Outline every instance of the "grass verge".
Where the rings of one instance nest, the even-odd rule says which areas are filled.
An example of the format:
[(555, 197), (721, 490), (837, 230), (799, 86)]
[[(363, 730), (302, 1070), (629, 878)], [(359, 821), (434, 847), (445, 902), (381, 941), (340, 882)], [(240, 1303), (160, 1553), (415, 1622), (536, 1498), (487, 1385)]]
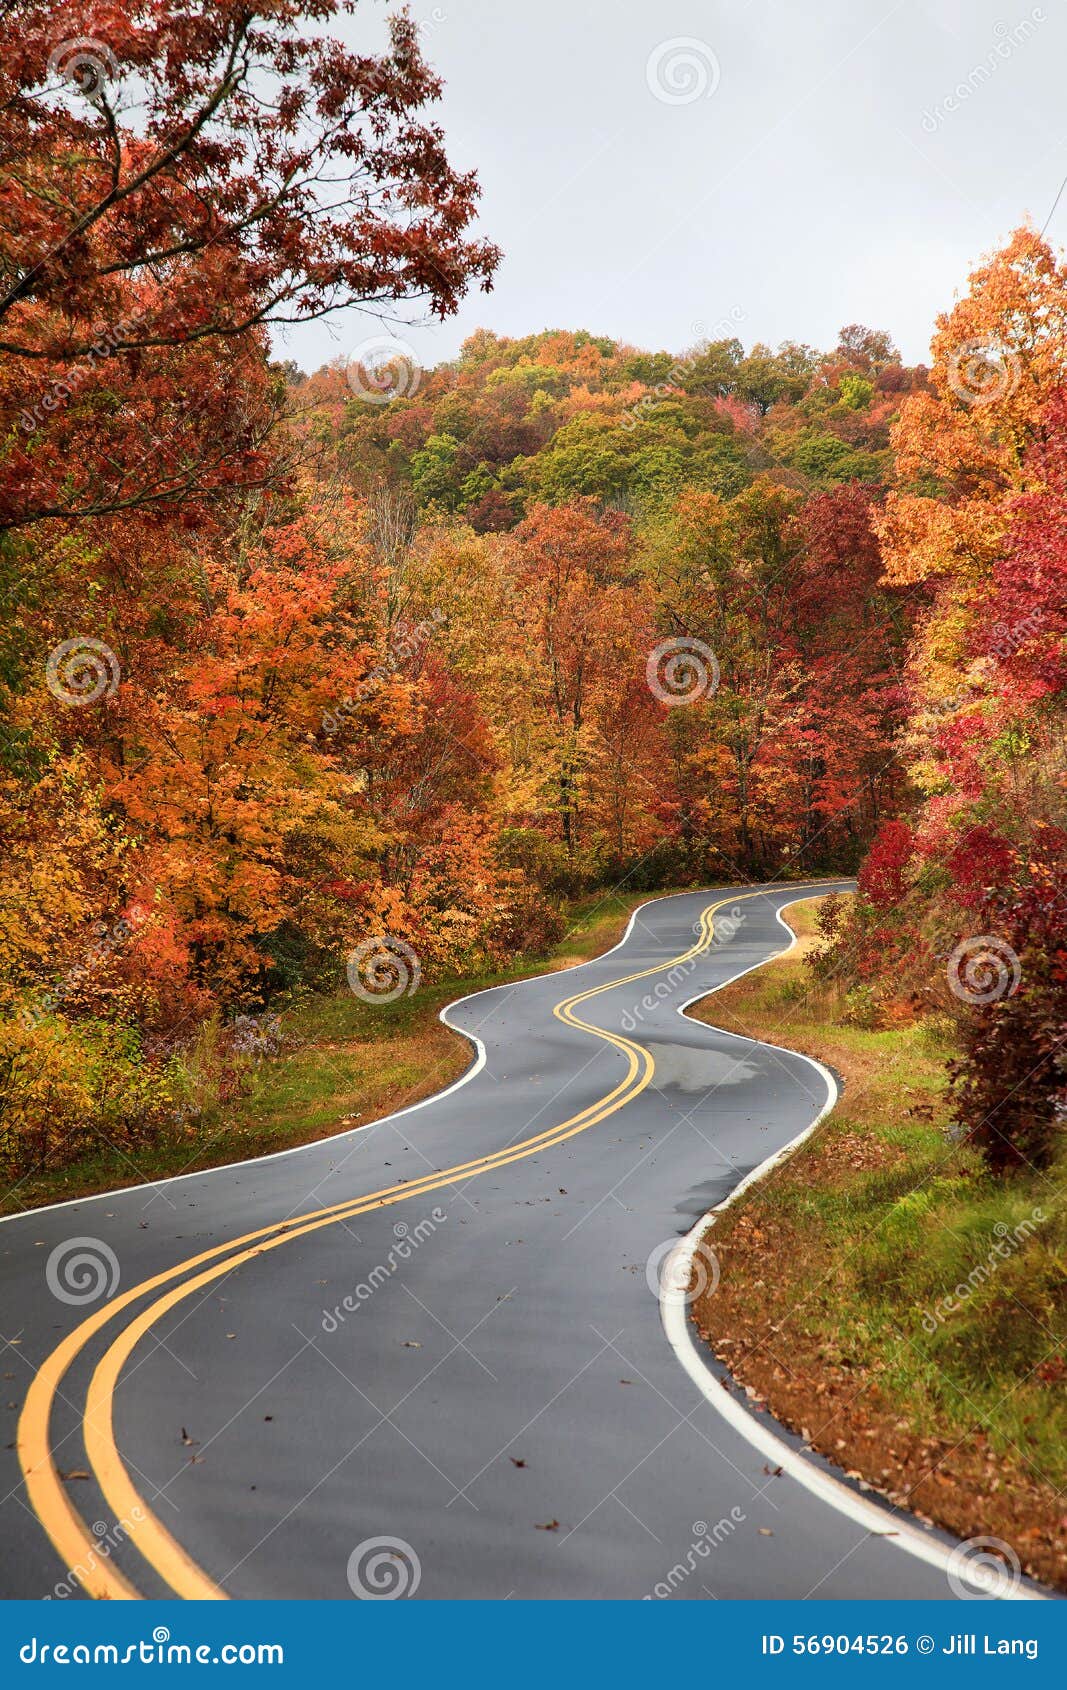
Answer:
[(693, 1304), (696, 1328), (749, 1394), (855, 1478), (963, 1538), (994, 1535), (1036, 1578), (1067, 1587), (1067, 1376), (1067, 1211), (1063, 1167), (1006, 1181), (990, 1178), (975, 1154), (948, 1137), (944, 1031), (921, 1022), (877, 1031), (842, 1024), (834, 990), (816, 987), (803, 959), (815, 940), (815, 899), (787, 912), (800, 941), (791, 953), (713, 996), (689, 1013), (716, 1026), (797, 1049), (830, 1065), (845, 1080), (844, 1096), (823, 1125), (796, 1153), (719, 1217), (710, 1240), (722, 1268), (718, 1286)]
[(156, 1180), (294, 1147), (370, 1122), (436, 1092), (460, 1076), (472, 1058), (469, 1044), (438, 1021), (440, 1009), (465, 993), (548, 970), (562, 970), (601, 954), (618, 940), (633, 909), (650, 898), (646, 894), (591, 896), (570, 907), (567, 935), (545, 955), (524, 957), (508, 970), (494, 976), (440, 981), (392, 1003), (366, 1003), (344, 988), (334, 995), (315, 997), (280, 1017), (281, 1051), (250, 1065), (243, 1078), (244, 1094), (223, 1105), (190, 1110), (188, 1125), (169, 1130), (150, 1145), (130, 1151), (109, 1144), (95, 1154), (56, 1169), (44, 1169), (13, 1184), (0, 1198), (0, 1214), (17, 1213), (46, 1204)]

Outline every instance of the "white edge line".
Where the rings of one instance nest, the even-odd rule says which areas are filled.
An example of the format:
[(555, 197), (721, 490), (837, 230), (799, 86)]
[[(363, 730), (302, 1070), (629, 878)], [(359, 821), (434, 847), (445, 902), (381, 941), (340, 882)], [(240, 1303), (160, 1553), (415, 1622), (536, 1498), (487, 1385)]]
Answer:
[[(957, 1577), (996, 1600), (1050, 1600), (1038, 1587), (1024, 1583), (1007, 1592), (983, 1589), (980, 1573), (972, 1566), (958, 1567), (958, 1552), (910, 1523), (900, 1512), (866, 1499), (802, 1455), (755, 1416), (725, 1388), (699, 1350), (691, 1330), (685, 1297), (661, 1299), (661, 1316), (667, 1338), (685, 1372), (716, 1411), (759, 1452), (821, 1500), (880, 1539), (947, 1573), (954, 1567)], [(724, 1200), (710, 1208), (676, 1245), (663, 1269), (664, 1285), (689, 1285), (694, 1253), (721, 1213), (733, 1205), (751, 1185), (766, 1178), (808, 1140), (839, 1100), (842, 1091), (827, 1066), (804, 1053), (749, 1037), (746, 1041), (804, 1060), (820, 1074), (827, 1088), (827, 1101), (809, 1126), (747, 1174)], [(791, 938), (780, 951), (722, 982), (712, 993), (699, 993), (677, 1008), (678, 1014), (751, 972), (789, 953), (797, 943), (797, 936), (784, 919), (781, 911), (804, 899), (804, 894), (779, 906), (775, 917)], [(745, 1037), (717, 1027), (713, 1030), (735, 1038)]]
[(444, 1025), (467, 1040), (475, 1048), (475, 1058), (462, 1075), (448, 1086), (404, 1108), (342, 1132), (277, 1151), (150, 1181), (145, 1181), (29, 1208), (0, 1218), (0, 1226), (63, 1209), (106, 1199), (122, 1199), (137, 1191), (150, 1192), (171, 1184), (240, 1169), (252, 1170), (265, 1163), (320, 1149), (325, 1145), (340, 1145), (350, 1137), (401, 1118), (446, 1098), (473, 1080), (485, 1065), (487, 1054), (483, 1041), (476, 1035), (454, 1025), (449, 1019), (449, 1012), (489, 992), (510, 989), (555, 975), (567, 975), (602, 961), (627, 944), (639, 915), (653, 904), (670, 902), (673, 898), (696, 896), (719, 890), (728, 892), (734, 888), (692, 888), (680, 892), (651, 897), (634, 908), (622, 936), (613, 946), (593, 957), (564, 969), (548, 969), (476, 990), (448, 1003), (439, 1011), (438, 1018)]

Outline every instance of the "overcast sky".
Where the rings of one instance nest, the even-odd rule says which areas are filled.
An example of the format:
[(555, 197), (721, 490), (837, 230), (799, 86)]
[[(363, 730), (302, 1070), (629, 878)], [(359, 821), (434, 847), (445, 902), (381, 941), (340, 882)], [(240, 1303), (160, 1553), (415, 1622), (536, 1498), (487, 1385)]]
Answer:
[[(842, 324), (858, 321), (890, 330), (909, 362), (926, 358), (935, 314), (949, 304), (975, 262), (1028, 216), (1043, 226), (1067, 169), (1067, 5), (1054, 0), (747, 0), (412, 0), (427, 57), (447, 83), (438, 111), (455, 165), (476, 168), (483, 186), (480, 229), (505, 251), (493, 293), (469, 295), (459, 314), (442, 326), (388, 327), (412, 345), (426, 367), (453, 355), (476, 326), (515, 337), (548, 328), (588, 329), (652, 349), (684, 350), (702, 335), (736, 333), (746, 344), (794, 339), (827, 348)], [(276, 349), (311, 370), (381, 332), (379, 321), (350, 312), (291, 333)], [(384, 40), (385, 0), (362, 0), (345, 38), (376, 48)], [(1067, 245), (1067, 191), (1047, 231), (1057, 246)]]

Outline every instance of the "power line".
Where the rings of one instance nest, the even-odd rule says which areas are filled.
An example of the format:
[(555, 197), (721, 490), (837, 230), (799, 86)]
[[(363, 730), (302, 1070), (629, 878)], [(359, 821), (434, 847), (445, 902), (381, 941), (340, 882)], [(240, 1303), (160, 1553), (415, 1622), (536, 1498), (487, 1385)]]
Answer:
[(1044, 236), (1054, 215), (1064, 191), (1067, 186), (1067, 177), (1066, 175), (1061, 183), (1050, 211), (1041, 231), (1042, 238)]

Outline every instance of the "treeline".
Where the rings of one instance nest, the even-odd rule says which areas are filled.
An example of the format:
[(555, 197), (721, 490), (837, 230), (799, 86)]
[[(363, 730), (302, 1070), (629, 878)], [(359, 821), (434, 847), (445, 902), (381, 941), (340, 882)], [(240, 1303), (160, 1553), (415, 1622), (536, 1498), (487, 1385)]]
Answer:
[(889, 431), (903, 394), (923, 385), (926, 371), (904, 369), (888, 335), (851, 325), (829, 357), (792, 342), (773, 351), (758, 344), (747, 355), (737, 337), (702, 342), (682, 355), (645, 353), (587, 333), (545, 333), (510, 342), (484, 330), (467, 341), (460, 360), (425, 374), (405, 365), (401, 343), (386, 410), (358, 359), (320, 372), (301, 389), (301, 398), (322, 417), (354, 489), (369, 495), (379, 481), (410, 486), (420, 511), (461, 515), (478, 532), (509, 529), (538, 503), (559, 504), (583, 495), (639, 517), (692, 486), (731, 499), (765, 472), (798, 489), (883, 479), (890, 466)]
[(909, 647), (906, 674), (908, 711), (900, 753), (914, 796), (904, 816), (884, 824), (860, 873), (860, 896), (845, 922), (833, 914), (823, 972), (841, 969), (850, 981), (853, 1012), (879, 1025), (908, 1010), (949, 1016), (962, 1053), (953, 1071), (958, 1126), (997, 1172), (1046, 1170), (1061, 1153), (1067, 1102), (1067, 640), (1067, 270), (1035, 232), (1025, 229), (970, 278), (969, 292), (937, 325), (930, 390), (908, 401), (894, 427), (895, 480), (877, 524), (887, 583), (899, 593), (923, 592), (927, 602)]

